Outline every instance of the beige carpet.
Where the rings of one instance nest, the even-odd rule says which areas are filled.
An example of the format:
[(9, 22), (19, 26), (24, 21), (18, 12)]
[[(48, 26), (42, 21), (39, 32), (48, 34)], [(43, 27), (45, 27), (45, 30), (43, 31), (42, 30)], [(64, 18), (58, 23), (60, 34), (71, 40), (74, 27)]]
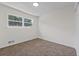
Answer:
[(37, 38), (37, 39), (32, 40), (22, 43), (11, 46), (4, 48), (0, 49), (0, 55), (5, 56), (76, 56), (76, 52), (74, 48), (69, 47), (55, 43), (47, 41), (40, 39)]

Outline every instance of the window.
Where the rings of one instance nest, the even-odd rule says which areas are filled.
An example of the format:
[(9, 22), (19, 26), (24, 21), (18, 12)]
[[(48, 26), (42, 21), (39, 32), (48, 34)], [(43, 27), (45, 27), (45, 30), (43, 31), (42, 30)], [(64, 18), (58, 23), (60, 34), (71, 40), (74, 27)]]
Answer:
[(9, 18), (8, 23), (8, 25), (11, 26), (22, 26), (22, 18), (21, 17), (17, 17), (12, 15), (8, 15), (8, 20)]
[(32, 26), (32, 20), (24, 18), (24, 26)]
[(22, 27), (28, 27), (32, 26), (32, 22), (33, 23), (31, 19), (24, 18), (11, 15), (8, 15), (8, 26), (15, 27), (17, 26)]

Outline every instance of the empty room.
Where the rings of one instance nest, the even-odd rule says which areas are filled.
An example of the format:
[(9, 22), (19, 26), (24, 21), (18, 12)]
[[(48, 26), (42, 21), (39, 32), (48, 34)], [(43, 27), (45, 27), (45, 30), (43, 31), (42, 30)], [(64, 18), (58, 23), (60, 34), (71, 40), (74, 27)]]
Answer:
[(0, 2), (0, 56), (79, 56), (79, 3), (77, 2)]

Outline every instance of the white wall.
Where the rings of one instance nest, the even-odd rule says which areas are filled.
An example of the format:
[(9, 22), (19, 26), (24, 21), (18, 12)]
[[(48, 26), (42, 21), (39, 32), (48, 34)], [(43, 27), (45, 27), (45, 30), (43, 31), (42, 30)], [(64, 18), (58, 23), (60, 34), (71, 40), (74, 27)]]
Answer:
[(74, 46), (76, 49), (78, 57), (79, 55), (79, 4), (75, 14), (75, 32), (74, 41), (75, 39), (74, 44), (75, 42)]
[(49, 41), (55, 42), (61, 44), (66, 45), (71, 47), (75, 47), (73, 46), (74, 44), (74, 38), (73, 40), (74, 32), (74, 13), (72, 9), (70, 8), (66, 8), (68, 9), (64, 8), (62, 9), (58, 9), (50, 11), (50, 12), (43, 15), (39, 18), (39, 23), (40, 35), (42, 36), (39, 36)]
[[(30, 40), (36, 38), (37, 38), (37, 34), (38, 30), (37, 31), (38, 24), (37, 26), (38, 21), (38, 17), (25, 13), (22, 12), (18, 10), (5, 6), (0, 4), (0, 48), (4, 47), (18, 43)], [(31, 28), (8, 28), (7, 25), (8, 16), (7, 18), (8, 14), (12, 14), (18, 16), (20, 16), (33, 19), (34, 22)], [(9, 44), (8, 45), (8, 41), (12, 41), (13, 40), (16, 42)]]

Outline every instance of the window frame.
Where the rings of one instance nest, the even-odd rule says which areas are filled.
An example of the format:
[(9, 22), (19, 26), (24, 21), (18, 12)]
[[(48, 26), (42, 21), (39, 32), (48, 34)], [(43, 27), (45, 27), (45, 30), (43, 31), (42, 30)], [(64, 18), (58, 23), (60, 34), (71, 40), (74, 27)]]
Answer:
[[(11, 26), (9, 25), (9, 21), (19, 22), (21, 21), (17, 21), (11, 20), (9, 19), (9, 15), (8, 14), (8, 18), (7, 22), (8, 28), (31, 28), (33, 24), (33, 20), (30, 18), (25, 17), (21, 17), (22, 19), (22, 26)], [(25, 25), (23, 24), (28, 22), (24, 22), (24, 20), (25, 18), (31, 20), (32, 25), (30, 26), (23, 26)], [(18, 16), (14, 15), (17, 17), (20, 17)], [(14, 16), (13, 14), (12, 16)], [(10, 15), (11, 15), (11, 14), (10, 13)]]

